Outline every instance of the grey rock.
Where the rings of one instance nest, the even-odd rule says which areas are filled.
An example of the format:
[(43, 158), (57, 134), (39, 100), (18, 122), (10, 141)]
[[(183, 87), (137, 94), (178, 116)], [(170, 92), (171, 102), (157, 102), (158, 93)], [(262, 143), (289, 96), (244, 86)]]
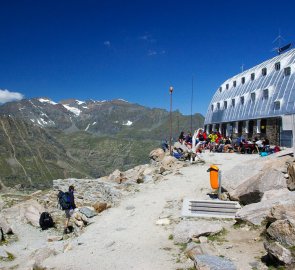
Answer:
[(276, 258), (280, 261), (286, 264), (290, 264), (294, 262), (294, 258), (292, 256), (291, 252), (280, 244), (281, 243), (275, 242), (264, 242), (264, 247), (268, 253)]
[(4, 215), (0, 214), (0, 226), (3, 230), (4, 234), (14, 233), (13, 232), (11, 225), (8, 222)]
[(80, 208), (79, 211), (80, 212), (86, 216), (88, 218), (90, 218), (96, 216), (97, 214), (95, 211), (87, 207), (82, 207), (84, 208)]
[(57, 254), (56, 250), (53, 249), (48, 247), (44, 247), (34, 251), (30, 256), (30, 259), (34, 260), (35, 263), (40, 264), (46, 259), (49, 258), (49, 257)]
[(278, 220), (274, 222), (268, 227), (267, 232), (271, 237), (273, 239), (286, 246), (290, 247), (295, 246), (295, 220), (283, 219), (285, 220)]
[(178, 224), (175, 227), (173, 235), (174, 235), (174, 242), (177, 243), (187, 243), (190, 239), (195, 238), (200, 236), (204, 236), (213, 235), (218, 233), (224, 228), (219, 224), (215, 224), (209, 221), (205, 221), (200, 220), (196, 221), (182, 221)]
[(262, 195), (261, 201), (271, 200), (272, 199), (276, 197), (288, 196), (289, 195), (291, 191), (288, 190), (290, 189), (284, 188), (283, 189), (271, 190), (264, 192), (263, 197)]
[(159, 148), (152, 150), (149, 155), (149, 157), (150, 159), (155, 161), (157, 162), (161, 161), (164, 157), (165, 156), (165, 152), (160, 148)]
[(289, 177), (287, 180), (287, 185), (288, 189), (292, 191), (295, 190), (295, 166), (294, 162), (290, 162), (288, 165), (287, 170)]
[(231, 199), (235, 200), (239, 200), (241, 203), (246, 204), (258, 202), (260, 201), (264, 193), (270, 190), (277, 190), (287, 188), (286, 180), (281, 172), (273, 169), (270, 169), (259, 173), (249, 179), (245, 182), (240, 185), (233, 191), (229, 193)]
[(257, 159), (248, 161), (242, 164), (237, 165), (232, 169), (224, 173), (222, 179), (222, 185), (224, 189), (228, 191), (231, 199), (234, 200), (238, 200), (244, 204), (247, 204), (259, 202), (266, 191), (287, 188), (287, 183), (283, 173), (281, 172), (281, 168), (285, 166), (286, 162), (291, 160), (289, 156), (283, 157), (273, 156), (272, 158), (266, 159)]
[(267, 220), (270, 222), (274, 222), (277, 220), (288, 219), (295, 220), (295, 202), (291, 202), (290, 204), (280, 205), (275, 206), (271, 208), (271, 212), (270, 213), (267, 217)]
[(235, 270), (237, 269), (235, 265), (229, 260), (224, 258), (221, 258), (217, 256), (207, 255), (197, 255), (194, 260), (195, 266), (197, 270)]
[(254, 203), (249, 205), (247, 205), (238, 211), (236, 215), (236, 219), (239, 219), (250, 223), (256, 225), (261, 225), (261, 222), (269, 215), (270, 215), (272, 207), (278, 205), (286, 205), (291, 204), (294, 202), (295, 198), (295, 193), (290, 192), (290, 194), (277, 197), (270, 200), (262, 201), (258, 203)]

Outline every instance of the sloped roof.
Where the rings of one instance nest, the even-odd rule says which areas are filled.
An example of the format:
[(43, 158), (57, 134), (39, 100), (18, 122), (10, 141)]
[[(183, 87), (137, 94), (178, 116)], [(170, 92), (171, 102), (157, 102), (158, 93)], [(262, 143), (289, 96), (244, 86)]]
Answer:
[[(205, 119), (205, 124), (246, 120), (277, 116), (287, 114), (295, 113), (295, 48), (285, 53), (277, 56), (260, 64), (237, 75), (225, 81), (215, 93), (209, 105)], [(292, 74), (286, 75), (286, 68), (290, 68)], [(275, 64), (280, 62), (280, 69), (276, 71)], [(261, 74), (264, 68), (266, 68), (267, 75)], [(251, 80), (251, 73), (255, 73), (255, 79)], [(241, 97), (244, 97), (244, 105), (241, 101)], [(245, 83), (241, 83), (244, 76)], [(268, 91), (268, 98), (264, 97)], [(223, 105), (227, 102), (227, 108)], [(275, 103), (279, 103), (279, 108)], [(236, 80), (236, 86), (233, 85)], [(234, 98), (234, 107), (232, 101)], [(219, 102), (219, 110), (217, 105)]]

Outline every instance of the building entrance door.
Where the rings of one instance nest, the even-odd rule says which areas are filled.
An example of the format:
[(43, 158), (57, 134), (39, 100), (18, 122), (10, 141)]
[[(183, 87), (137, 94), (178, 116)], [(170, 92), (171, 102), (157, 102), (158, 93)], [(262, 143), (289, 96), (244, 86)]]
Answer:
[(250, 120), (249, 122), (248, 133), (249, 138), (252, 138), (253, 136), (254, 124), (254, 120)]

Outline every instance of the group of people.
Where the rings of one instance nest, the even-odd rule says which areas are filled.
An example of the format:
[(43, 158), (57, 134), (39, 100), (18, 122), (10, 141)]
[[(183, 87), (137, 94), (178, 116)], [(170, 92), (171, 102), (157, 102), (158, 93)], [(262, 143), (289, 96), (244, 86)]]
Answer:
[[(243, 136), (233, 139), (228, 136), (223, 136), (219, 131), (213, 131), (208, 134), (201, 128), (197, 129), (192, 136), (192, 132), (187, 132), (181, 131), (177, 141), (171, 149), (172, 153), (175, 157), (180, 158), (188, 159), (201, 154), (203, 149), (209, 149), (210, 152), (229, 152), (252, 153), (270, 152), (270, 144), (268, 138), (258, 139), (256, 136), (252, 141), (246, 140)], [(280, 150), (278, 146), (274, 147), (274, 153)], [(166, 141), (166, 147), (162, 146), (163, 150), (168, 149), (168, 145)]]

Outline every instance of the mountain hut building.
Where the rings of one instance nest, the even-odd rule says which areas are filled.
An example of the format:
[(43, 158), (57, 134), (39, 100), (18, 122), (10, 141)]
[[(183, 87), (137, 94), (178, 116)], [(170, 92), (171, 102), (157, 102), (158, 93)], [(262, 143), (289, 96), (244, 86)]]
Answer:
[(271, 144), (279, 145), (288, 147), (292, 147), (292, 131), (293, 119), (295, 119), (295, 49), (291, 50), (266, 61), (227, 80), (218, 88), (209, 105), (205, 119), (205, 130), (208, 132), (217, 131), (226, 136), (237, 137), (243, 135), (245, 139), (251, 140), (255, 137), (260, 138), (268, 138)]

